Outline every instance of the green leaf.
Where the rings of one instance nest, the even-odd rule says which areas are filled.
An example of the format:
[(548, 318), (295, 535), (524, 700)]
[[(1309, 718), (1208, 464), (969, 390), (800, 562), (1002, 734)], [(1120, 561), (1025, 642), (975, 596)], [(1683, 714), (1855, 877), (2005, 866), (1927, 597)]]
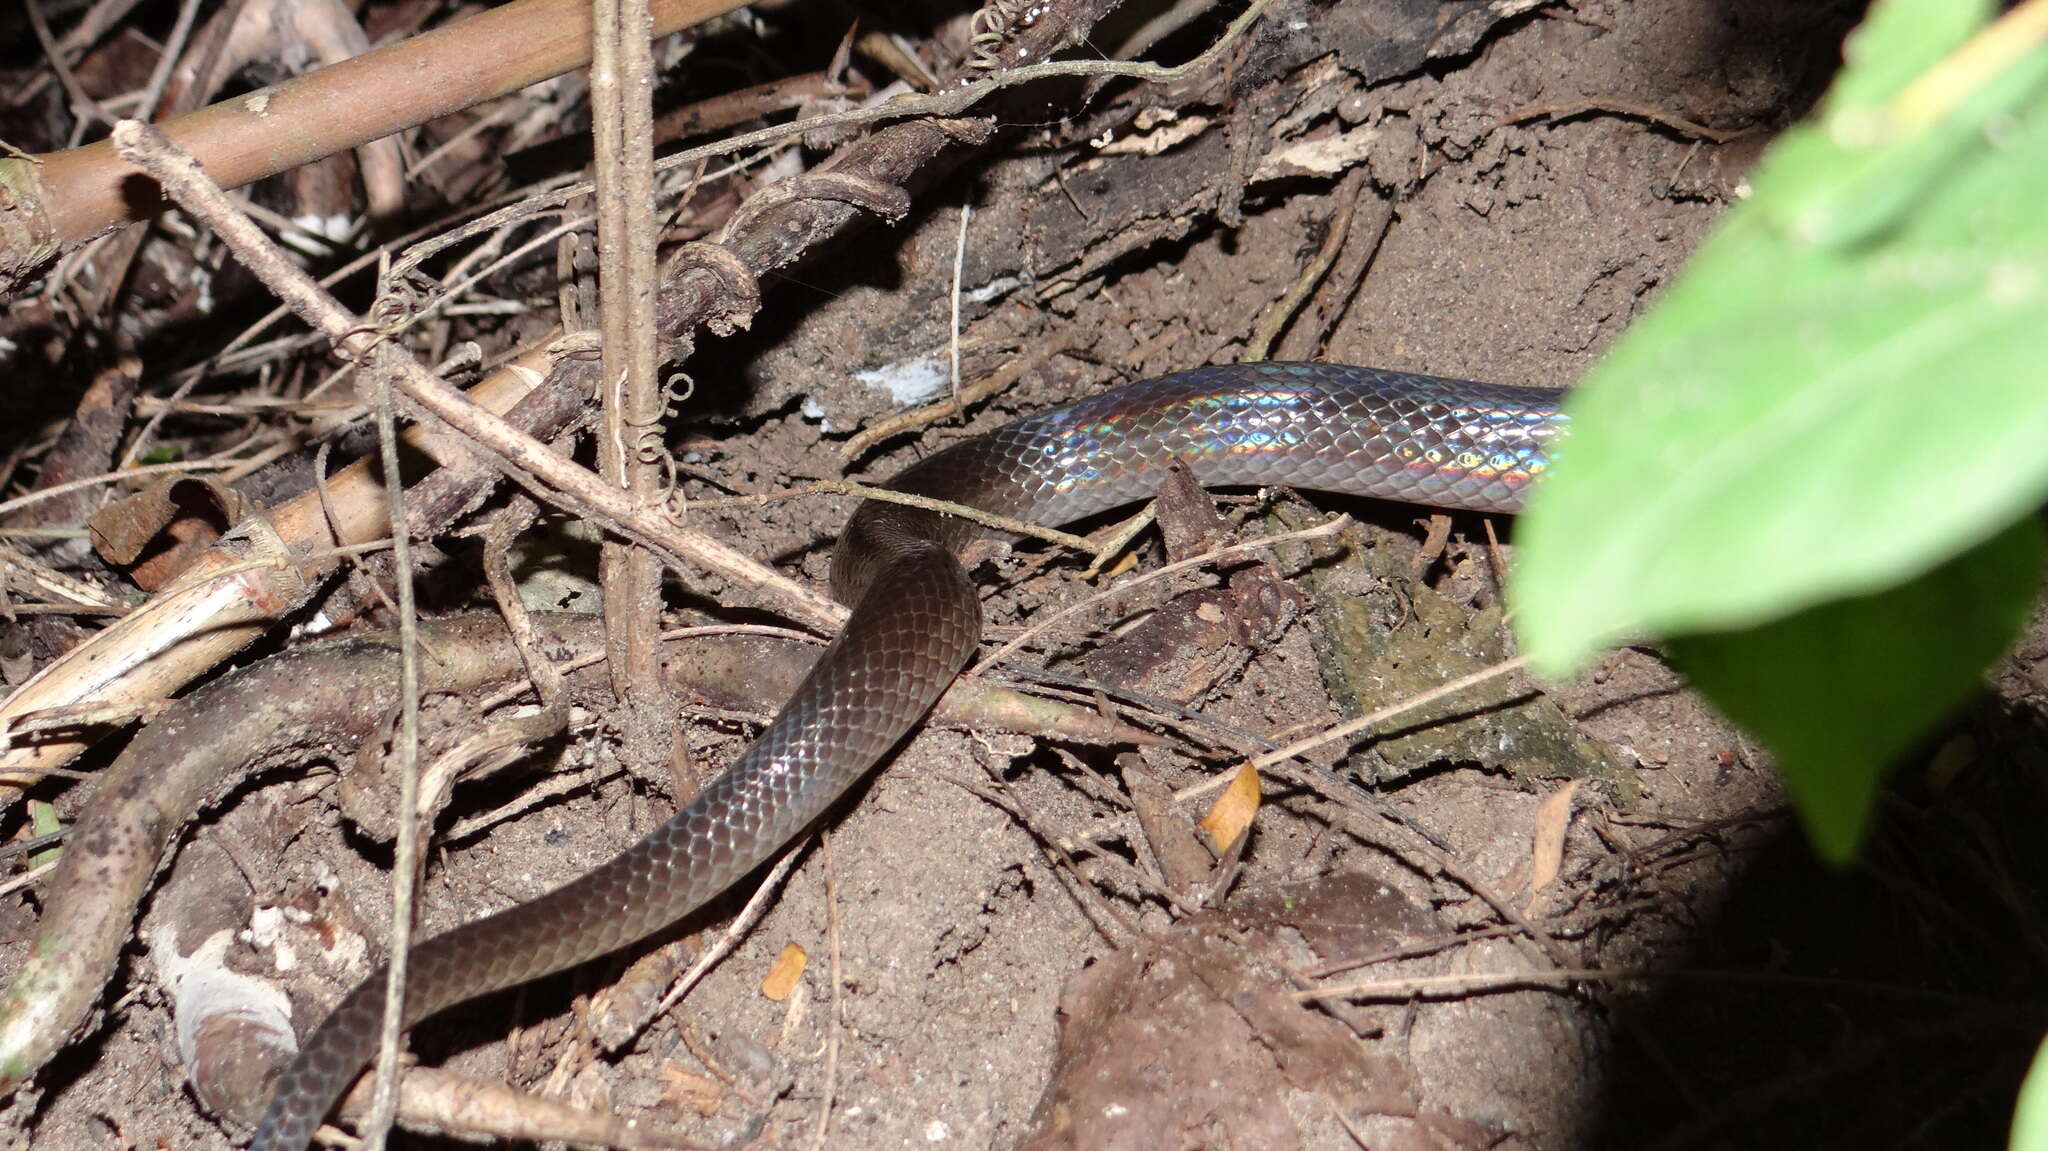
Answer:
[[(53, 804), (42, 800), (30, 800), (29, 805), (32, 833), (37, 836), (51, 835), (60, 830), (62, 826)], [(28, 861), (30, 867), (35, 868), (54, 862), (62, 856), (62, 846), (56, 846), (31, 854)]]
[(1850, 64), (1828, 95), (1814, 128), (1789, 133), (1756, 178), (1757, 210), (1769, 216), (1792, 237), (1815, 244), (1843, 245), (1867, 240), (1917, 206), (1930, 187), (1950, 178), (1953, 168), (2000, 116), (2037, 82), (2042, 61), (1994, 76), (1975, 75), (1974, 68), (2001, 58), (2000, 46), (2024, 44), (2025, 31), (2000, 25), (1974, 40), (1968, 39), (1995, 8), (1983, 0), (1894, 0), (1879, 5), (1844, 45)]
[(1873, 6), (1866, 20), (1847, 37), (1843, 50), (1847, 67), (1836, 79), (1825, 101), (1824, 115), (1831, 116), (1887, 104), (1914, 79), (1964, 43), (1982, 27), (1997, 10), (1996, 0), (1888, 0)]
[(1675, 638), (1668, 645), (1676, 664), (1725, 714), (1769, 746), (1817, 850), (1831, 861), (1846, 862), (1855, 852), (1885, 770), (1918, 736), (1981, 688), (1982, 670), (2007, 649), (2029, 617), (2041, 570), (2045, 544), (2039, 522), (2029, 516), (1978, 547), (1908, 583), (1869, 595), (1833, 601), (1745, 630)]
[(2044, 1043), (2022, 1085), (2013, 1125), (2009, 1151), (2048, 1151), (2048, 1043)]
[(1857, 60), (1829, 100), (1830, 121), (1789, 131), (1757, 173), (1753, 200), (1731, 211), (1660, 305), (1628, 333), (1568, 404), (1574, 427), (1557, 466), (1522, 518), (1513, 588), (1523, 646), (1540, 672), (1568, 676), (1606, 645), (1626, 638), (1750, 627), (1840, 597), (1866, 595), (1918, 576), (2018, 519), (2048, 496), (2048, 195), (2048, 50), (2038, 42), (1997, 69), (1969, 72), (1970, 49), (1940, 57), (1934, 82), (1913, 70), (1951, 47), (1986, 5), (1935, 0), (1889, 0), (1858, 35)]

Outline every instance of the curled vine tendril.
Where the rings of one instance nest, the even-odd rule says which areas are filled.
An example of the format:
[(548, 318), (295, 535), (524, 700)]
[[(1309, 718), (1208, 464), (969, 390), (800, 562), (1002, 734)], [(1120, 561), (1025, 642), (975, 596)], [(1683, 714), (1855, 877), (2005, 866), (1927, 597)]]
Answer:
[(660, 418), (655, 423), (638, 428), (635, 436), (634, 449), (638, 463), (656, 465), (662, 474), (663, 504), (664, 512), (673, 522), (683, 523), (686, 507), (679, 485), (679, 465), (666, 442), (663, 422), (678, 417), (683, 403), (694, 393), (694, 381), (687, 373), (677, 372), (666, 378), (661, 393), (663, 408)]
[(976, 10), (970, 18), (969, 31), (971, 56), (967, 64), (968, 72), (990, 72), (1001, 66), (996, 53), (1009, 39), (1013, 32), (1029, 28), (1044, 14), (1048, 6), (1046, 0), (989, 0), (984, 6)]

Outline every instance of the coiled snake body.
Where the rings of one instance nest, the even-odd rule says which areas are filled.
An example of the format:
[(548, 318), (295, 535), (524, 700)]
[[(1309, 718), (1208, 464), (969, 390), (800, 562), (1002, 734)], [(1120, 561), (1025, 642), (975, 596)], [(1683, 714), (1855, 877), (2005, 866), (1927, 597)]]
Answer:
[[(597, 869), (542, 897), (427, 940), (413, 949), (404, 1016), (408, 1025), (459, 1002), (571, 967), (640, 940), (696, 909), (768, 858), (819, 816), (917, 724), (972, 655), (982, 631), (978, 599), (954, 552), (980, 529), (966, 520), (897, 504), (870, 501), (857, 508), (834, 555), (834, 594), (855, 607), (847, 624), (789, 701), (733, 766), (665, 824)], [(1506, 387), (1331, 364), (1258, 363), (1205, 368), (1135, 383), (1015, 423), (939, 452), (899, 475), (890, 486), (1048, 524), (1067, 521), (1146, 497), (1166, 463), (1184, 459), (1203, 484), (1297, 486), (1479, 512), (1512, 512), (1545, 469), (1564, 422), (1556, 390)], [(283, 1075), (251, 1146), (256, 1151), (299, 1149), (373, 1053), (385, 995), (381, 971), (362, 983), (324, 1020)]]

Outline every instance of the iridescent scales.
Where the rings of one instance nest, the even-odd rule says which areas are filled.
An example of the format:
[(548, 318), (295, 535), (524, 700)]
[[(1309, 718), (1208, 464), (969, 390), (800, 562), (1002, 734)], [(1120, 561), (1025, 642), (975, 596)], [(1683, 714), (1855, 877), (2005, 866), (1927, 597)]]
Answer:
[[(1131, 385), (1010, 425), (992, 437), (1012, 454), (998, 466), (1009, 475), (1008, 490), (989, 490), (992, 506), (1054, 520), (1088, 514), (1149, 493), (1149, 471), (1180, 458), (1207, 484), (1290, 484), (1480, 511), (1513, 511), (1523, 491), (1548, 465), (1547, 447), (1563, 423), (1554, 390), (1514, 388), (1324, 364), (1254, 364), (1211, 367)], [(906, 478), (923, 489), (922, 467)]]

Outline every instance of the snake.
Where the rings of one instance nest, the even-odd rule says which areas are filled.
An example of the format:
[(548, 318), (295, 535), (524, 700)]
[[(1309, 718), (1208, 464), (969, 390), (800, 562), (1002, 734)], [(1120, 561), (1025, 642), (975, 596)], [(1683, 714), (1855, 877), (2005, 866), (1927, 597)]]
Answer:
[[(665, 823), (610, 860), (549, 893), (427, 939), (412, 948), (402, 1019), (407, 1028), (455, 1004), (578, 965), (636, 943), (698, 909), (759, 866), (819, 819), (919, 723), (979, 647), (980, 600), (956, 553), (984, 528), (966, 517), (873, 498), (857, 506), (835, 549), (830, 578), (834, 594), (852, 609), (846, 623), (790, 699), (737, 759)], [(1508, 386), (1328, 363), (1257, 362), (1205, 367), (1128, 384), (955, 443), (906, 468), (888, 487), (1048, 525), (1072, 521), (1146, 498), (1175, 460), (1207, 486), (1292, 486), (1479, 513), (1513, 513), (1549, 468), (1568, 421), (1558, 389)], [(374, 1053), (385, 1006), (386, 976), (379, 969), (340, 1001), (282, 1071), (251, 1145), (252, 1151), (299, 1151)]]

